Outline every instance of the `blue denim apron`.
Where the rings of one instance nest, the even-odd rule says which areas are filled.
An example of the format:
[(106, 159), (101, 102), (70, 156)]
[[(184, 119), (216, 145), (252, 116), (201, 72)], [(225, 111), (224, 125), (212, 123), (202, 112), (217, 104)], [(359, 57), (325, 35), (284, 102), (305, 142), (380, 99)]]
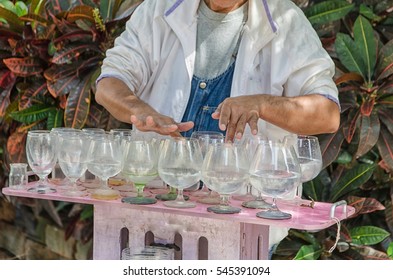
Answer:
[(220, 103), (226, 98), (230, 96), (232, 80), (235, 66), (235, 62), (232, 62), (230, 66), (220, 75), (212, 79), (200, 79), (194, 75), (192, 79), (190, 98), (185, 112), (183, 117), (182, 122), (189, 121), (194, 121), (194, 128), (181, 134), (185, 137), (190, 137), (193, 131), (217, 131), (225, 134), (225, 131), (219, 130), (218, 120), (213, 119), (211, 115), (217, 108)]

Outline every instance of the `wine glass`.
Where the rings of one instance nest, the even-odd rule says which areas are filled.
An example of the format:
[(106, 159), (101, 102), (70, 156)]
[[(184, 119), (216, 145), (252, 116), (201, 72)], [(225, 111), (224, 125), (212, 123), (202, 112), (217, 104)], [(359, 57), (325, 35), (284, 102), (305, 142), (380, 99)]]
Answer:
[(157, 165), (158, 155), (157, 142), (153, 139), (145, 138), (142, 136), (134, 136), (123, 141), (124, 152), (122, 174), (129, 180), (133, 182), (137, 190), (137, 197), (126, 197), (122, 199), (122, 202), (133, 204), (141, 204), (139, 205), (153, 204), (157, 202), (156, 198), (148, 197), (143, 193), (146, 184), (155, 179), (158, 175)]
[(102, 185), (91, 193), (92, 197), (100, 199), (115, 199), (119, 197), (119, 191), (111, 189), (108, 185), (108, 179), (114, 176), (120, 172), (122, 168), (122, 152), (120, 146), (120, 142), (119, 138), (107, 133), (90, 135), (91, 142), (89, 152), (89, 157), (87, 166), (87, 170), (100, 179)]
[[(255, 209), (269, 209), (272, 205), (265, 200), (262, 195), (260, 191), (256, 190), (257, 192), (257, 196), (252, 195), (252, 186), (250, 182), (246, 187), (247, 192), (244, 196), (239, 195), (233, 196), (234, 199), (243, 200), (242, 205), (243, 207)], [(251, 135), (245, 138), (241, 145), (243, 146), (247, 153), (249, 161), (253, 158), (257, 147), (261, 142), (268, 140), (266, 136), (262, 134), (258, 134), (256, 135)]]
[(296, 192), (295, 201), (302, 201), (302, 183), (310, 181), (318, 175), (322, 168), (322, 156), (318, 138), (316, 136), (296, 135), (291, 136), (286, 136), (284, 142), (288, 145), (293, 145), (297, 155), (299, 161), (301, 172), (301, 183), (297, 188)]
[(276, 202), (277, 198), (280, 198), (293, 191), (300, 184), (300, 166), (296, 154), (291, 147), (280, 142), (266, 141), (262, 141), (258, 146), (249, 169), (251, 185), (265, 195), (273, 198), (272, 206), (266, 211), (261, 211), (256, 214), (257, 217), (269, 219), (288, 219), (293, 216), (289, 213), (284, 212), (278, 209)]
[(72, 187), (66, 188), (62, 191), (62, 195), (75, 197), (78, 196), (84, 196), (88, 194), (86, 189), (80, 187), (76, 185), (77, 180), (83, 176), (87, 169), (88, 155), (89, 157), (90, 138), (86, 134), (82, 133), (65, 133), (58, 135), (58, 160), (61, 170), (70, 181)]
[[(204, 158), (208, 149), (209, 144), (220, 143), (224, 143), (225, 137), (223, 133), (212, 131), (195, 131), (191, 134), (190, 138), (194, 138), (198, 140), (201, 147), (202, 154), (203, 158)], [(218, 196), (214, 194), (214, 192), (206, 186), (206, 185), (202, 180), (202, 190), (192, 195), (197, 196), (205, 196), (198, 199), (197, 202), (205, 204), (218, 204), (220, 201)]]
[(199, 182), (201, 178), (201, 174), (200, 170), (203, 162), (202, 153), (198, 140), (189, 138), (175, 137), (176, 138), (164, 139), (161, 147), (158, 164), (158, 169), (159, 175), (163, 181), (179, 191), (175, 200), (164, 201), (164, 205), (169, 207), (180, 208), (191, 208), (197, 205), (193, 202), (184, 200), (183, 191), (184, 189), (190, 187)]
[[(48, 180), (52, 183), (56, 185), (62, 186), (66, 186), (69, 184), (69, 180), (65, 175), (59, 165), (58, 160), (57, 160), (51, 174), (51, 178)], [(58, 154), (59, 136), (60, 134), (69, 133), (77, 133), (82, 131), (80, 130), (75, 128), (67, 127), (55, 127), (50, 130), (50, 131), (54, 136), (56, 139), (55, 143), (57, 152)]]
[(39, 177), (39, 180), (35, 186), (28, 189), (29, 192), (33, 192), (41, 194), (52, 193), (56, 192), (56, 189), (52, 188), (49, 184), (47, 178), (52, 171), (55, 165), (57, 159), (56, 154), (55, 137), (51, 134), (49, 130), (33, 130), (28, 132), (26, 142), (26, 152), (28, 163), (33, 172)]
[[(84, 177), (80, 179), (81, 182), (83, 186), (89, 189), (93, 189), (100, 188), (101, 185), (103, 185), (103, 182), (101, 182), (99, 177), (95, 176), (88, 169), (85, 173)], [(91, 137), (98, 136), (105, 134), (106, 134), (106, 131), (102, 128), (90, 127), (86, 127), (81, 129), (81, 131), (85, 133)]]
[[(126, 177), (122, 174), (122, 170), (120, 173), (109, 179), (109, 185), (110, 185), (114, 188), (118, 188), (123, 190), (123, 194), (125, 192), (133, 192), (134, 190), (133, 185), (128, 182)], [(116, 136), (118, 136), (121, 142), (121, 148), (124, 152), (123, 146), (122, 146), (124, 141), (123, 140), (129, 139), (134, 133), (134, 131), (130, 128), (112, 128), (114, 129), (110, 129), (109, 134)]]
[(208, 211), (220, 214), (226, 214), (239, 213), (242, 209), (230, 205), (229, 202), (231, 194), (246, 186), (249, 181), (247, 156), (245, 152), (240, 146), (233, 143), (218, 143), (214, 144), (209, 144), (209, 149), (204, 159), (202, 170), (202, 179), (209, 188), (219, 193), (220, 197), (220, 204), (206, 208)]

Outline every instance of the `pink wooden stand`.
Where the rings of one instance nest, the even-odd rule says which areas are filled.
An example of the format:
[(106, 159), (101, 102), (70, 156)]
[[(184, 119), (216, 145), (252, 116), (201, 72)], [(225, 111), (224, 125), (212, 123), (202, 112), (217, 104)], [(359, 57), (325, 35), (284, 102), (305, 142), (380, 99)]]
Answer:
[[(14, 190), (7, 187), (2, 190), (5, 195), (71, 202), (94, 205), (94, 232), (93, 255), (94, 259), (120, 259), (120, 253), (124, 245), (124, 231), (128, 240), (127, 247), (144, 246), (148, 240), (165, 244), (180, 244), (180, 252), (175, 253), (175, 259), (217, 259), (221, 260), (252, 259), (267, 259), (268, 253), (269, 228), (272, 226), (315, 231), (321, 230), (335, 224), (334, 218), (341, 220), (345, 219), (354, 213), (354, 208), (347, 206), (344, 201), (334, 204), (316, 202), (313, 208), (295, 205), (288, 201), (282, 201), (278, 203), (279, 209), (292, 213), (292, 218), (288, 220), (271, 220), (258, 218), (254, 215), (261, 210), (243, 208), (239, 214), (215, 214), (206, 211), (207, 205), (199, 204), (194, 208), (182, 209), (168, 208), (160, 202), (152, 205), (134, 205), (122, 203), (120, 199), (108, 201), (95, 199), (88, 196), (84, 197), (66, 197), (58, 193), (48, 194), (37, 194), (28, 192), (24, 190)], [(240, 207), (241, 201), (232, 200), (230, 204)], [(304, 201), (306, 205), (310, 201)], [(191, 194), (190, 199), (194, 199)]]

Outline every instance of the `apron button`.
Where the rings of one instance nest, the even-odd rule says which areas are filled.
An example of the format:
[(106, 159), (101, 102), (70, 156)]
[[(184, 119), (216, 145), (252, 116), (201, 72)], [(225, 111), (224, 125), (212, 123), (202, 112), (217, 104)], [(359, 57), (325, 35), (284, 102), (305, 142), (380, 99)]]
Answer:
[(201, 82), (199, 85), (199, 86), (201, 89), (205, 89), (207, 85), (205, 82)]

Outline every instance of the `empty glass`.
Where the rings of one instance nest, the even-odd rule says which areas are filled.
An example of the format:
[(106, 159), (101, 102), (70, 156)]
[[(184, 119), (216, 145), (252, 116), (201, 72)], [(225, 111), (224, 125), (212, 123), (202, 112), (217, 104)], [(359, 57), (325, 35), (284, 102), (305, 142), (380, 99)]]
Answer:
[(158, 164), (158, 172), (161, 179), (169, 185), (178, 190), (177, 196), (175, 200), (165, 201), (164, 205), (169, 207), (180, 208), (191, 208), (197, 205), (193, 202), (184, 200), (183, 190), (194, 185), (201, 180), (201, 174), (200, 170), (203, 162), (202, 153), (198, 140), (179, 137), (174, 137), (176, 138), (165, 139), (161, 147)]
[(214, 144), (210, 144), (209, 149), (204, 160), (202, 170), (202, 180), (213, 190), (220, 194), (220, 204), (206, 208), (208, 211), (220, 214), (228, 214), (239, 213), (242, 209), (230, 205), (229, 202), (231, 194), (246, 186), (249, 181), (247, 156), (244, 150), (238, 145), (231, 143), (218, 143)]
[(25, 163), (11, 163), (10, 166), (9, 182), (9, 186), (11, 189), (20, 190), (24, 189), (27, 185), (28, 180), (27, 179), (27, 164)]
[(56, 141), (55, 137), (51, 134), (49, 130), (33, 130), (28, 132), (26, 142), (26, 150), (27, 160), (29, 165), (32, 170), (39, 178), (39, 180), (36, 185), (28, 189), (28, 191), (43, 194), (56, 192), (55, 188), (51, 187), (47, 179), (48, 176), (52, 171), (55, 165), (57, 158), (55, 142)]
[[(59, 164), (57, 160), (56, 163), (53, 169), (51, 174), (51, 178), (48, 180), (53, 184), (61, 186), (65, 186), (69, 184), (69, 181), (61, 169)], [(56, 139), (55, 143), (56, 147), (57, 152), (58, 151), (58, 147), (59, 141), (58, 137), (60, 134), (67, 133), (78, 133), (82, 131), (80, 130), (75, 128), (65, 127), (55, 127), (50, 130)]]
[[(220, 143), (224, 143), (225, 137), (223, 133), (212, 131), (194, 131), (190, 137), (198, 140), (201, 147), (202, 155), (204, 159), (208, 149), (209, 144)], [(221, 202), (216, 192), (213, 191), (206, 186), (205, 182), (202, 181), (203, 187), (202, 185), (202, 190), (193, 194), (195, 196), (203, 196), (196, 201), (205, 204), (217, 204)]]
[(157, 142), (153, 139), (145, 138), (142, 136), (134, 136), (129, 139), (123, 141), (123, 146), (124, 152), (122, 169), (122, 173), (129, 181), (133, 182), (137, 190), (137, 197), (126, 197), (122, 199), (122, 202), (133, 204), (153, 204), (157, 202), (155, 198), (144, 196), (144, 189), (147, 183), (155, 179), (158, 175), (157, 165), (158, 155)]
[(98, 199), (115, 199), (120, 196), (119, 192), (108, 187), (108, 179), (118, 174), (122, 168), (122, 153), (119, 138), (103, 132), (103, 134), (90, 135), (91, 142), (89, 152), (89, 157), (87, 165), (88, 171), (100, 179), (102, 183), (100, 187), (95, 189), (91, 192), (91, 196)]
[(84, 188), (77, 186), (76, 181), (83, 176), (87, 168), (88, 159), (89, 153), (88, 155), (90, 144), (90, 138), (86, 134), (82, 133), (63, 133), (58, 136), (59, 143), (58, 144), (58, 161), (62, 171), (65, 175), (71, 182), (71, 186), (68, 186), (63, 189), (62, 194), (66, 196), (84, 196), (88, 194)]
[(293, 216), (289, 213), (284, 212), (278, 209), (276, 202), (277, 198), (281, 198), (295, 189), (296, 189), (300, 181), (300, 166), (295, 153), (291, 147), (280, 142), (266, 141), (262, 141), (258, 146), (249, 169), (251, 185), (265, 195), (273, 198), (272, 207), (265, 211), (258, 212), (256, 216), (261, 218), (272, 219), (288, 219)]
[(286, 136), (284, 140), (285, 144), (289, 145), (293, 145), (294, 149), (296, 152), (299, 161), (301, 172), (301, 183), (297, 188), (295, 197), (294, 201), (301, 203), (303, 190), (302, 183), (310, 181), (318, 175), (321, 170), (322, 166), (322, 156), (318, 138), (315, 136), (297, 135), (292, 135), (290, 136)]
[[(247, 191), (245, 195), (234, 195), (233, 198), (239, 200), (243, 200), (242, 205), (243, 207), (255, 209), (269, 209), (271, 206), (271, 204), (267, 202), (262, 196), (261, 192), (257, 190), (257, 196), (252, 195), (252, 186), (250, 182), (246, 187)], [(254, 155), (258, 145), (263, 141), (267, 141), (267, 137), (261, 134), (251, 135), (247, 136), (241, 144), (240, 144), (246, 152), (248, 156), (248, 161), (250, 162)]]

